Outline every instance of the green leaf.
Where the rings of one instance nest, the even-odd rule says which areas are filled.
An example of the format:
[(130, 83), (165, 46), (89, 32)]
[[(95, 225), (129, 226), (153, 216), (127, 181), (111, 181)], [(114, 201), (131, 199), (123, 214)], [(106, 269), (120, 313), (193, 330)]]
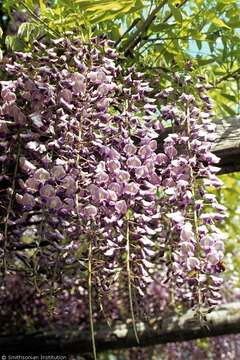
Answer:
[(46, 10), (46, 6), (44, 2), (44, 0), (39, 0), (39, 5), (41, 13), (44, 13)]
[(178, 9), (174, 4), (173, 5), (171, 0), (168, 1), (168, 2), (168, 4), (170, 9), (176, 21), (182, 23), (182, 15), (180, 9)]
[(13, 47), (14, 41), (14, 37), (10, 35), (7, 35), (5, 41), (6, 47), (10, 49), (14, 48)]
[(235, 111), (230, 107), (227, 105), (222, 103), (221, 106), (224, 110), (232, 116), (236, 115)]
[(21, 38), (26, 38), (24, 39), (28, 42), (30, 39), (32, 34), (35, 30), (39, 30), (40, 24), (35, 23), (25, 22), (20, 25), (18, 31), (18, 36)]
[(80, 9), (90, 11), (98, 11), (102, 12), (110, 10), (111, 11), (115, 11), (127, 6), (131, 5), (132, 7), (135, 3), (136, 2), (132, 0), (127, 0), (119, 2), (120, 1), (106, 0), (102, 0), (104, 1), (99, 0), (95, 0), (87, 1), (77, 0), (76, 3), (79, 4)]
[(215, 25), (219, 27), (223, 27), (229, 29), (231, 29), (223, 20), (217, 17), (214, 17), (209, 20)]
[(202, 66), (213, 63), (214, 61), (215, 63), (215, 58), (213, 57), (209, 59), (200, 59), (202, 58), (197, 59), (199, 67), (200, 66)]
[[(139, 9), (143, 7), (143, 4), (141, 0), (124, 0), (120, 2), (116, 0), (76, 0), (71, 2), (64, 0), (59, 0), (59, 5), (64, 5), (61, 8), (61, 12), (59, 6), (54, 9), (54, 17), (52, 24), (52, 28), (60, 18), (61, 20), (61, 25), (64, 23), (62, 17), (64, 13), (69, 12), (71, 17), (75, 12), (77, 19), (80, 16), (86, 20), (80, 22), (82, 23), (90, 23), (94, 24), (109, 20), (113, 20), (126, 15), (130, 17), (132, 13), (136, 13)], [(74, 27), (74, 23), (71, 22), (70, 27)], [(105, 29), (107, 24), (104, 24)]]
[(206, 35), (204, 34), (199, 33), (201, 32), (194, 32), (193, 31), (192, 36), (194, 39), (195, 40), (203, 41), (206, 40)]
[(202, 46), (202, 42), (200, 40), (196, 40), (196, 43), (199, 50), (201, 50)]
[(233, 102), (237, 101), (236, 100), (235, 96), (230, 95), (225, 93), (220, 94), (229, 100)]
[(122, 7), (115, 11), (108, 12), (102, 13), (101, 13), (97, 16), (93, 16), (92, 20), (94, 21), (92, 22), (98, 22), (96, 23), (102, 22), (104, 21), (113, 19), (126, 13), (127, 12), (129, 12), (131, 8), (131, 4), (129, 7)]
[(15, 51), (19, 51), (21, 50), (23, 45), (20, 39), (15, 36), (7, 35), (5, 39), (5, 41), (6, 47)]
[(150, 28), (153, 32), (166, 31), (172, 30), (177, 24), (173, 23), (175, 24), (165, 24), (159, 23), (161, 24), (155, 24), (153, 23)]
[(3, 31), (1, 27), (0, 28), (0, 39), (2, 37), (3, 33)]

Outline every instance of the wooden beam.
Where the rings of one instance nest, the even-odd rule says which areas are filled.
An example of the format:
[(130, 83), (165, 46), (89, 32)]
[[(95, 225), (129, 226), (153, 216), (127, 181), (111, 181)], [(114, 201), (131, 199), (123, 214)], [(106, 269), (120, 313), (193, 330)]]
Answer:
[(213, 147), (213, 152), (222, 159), (219, 164), (221, 168), (221, 173), (228, 173), (233, 172), (240, 171), (240, 116), (233, 116), (235, 117), (230, 117), (222, 119), (215, 122), (217, 125), (216, 132), (218, 136), (217, 140)]
[[(207, 337), (240, 333), (240, 302), (222, 305), (217, 307), (211, 312), (206, 314), (204, 320), (201, 320), (198, 314), (192, 310), (187, 311), (184, 315), (171, 315), (145, 322), (141, 322), (137, 323), (138, 334), (140, 341), (138, 345), (131, 324), (117, 322), (111, 330), (108, 326), (99, 327), (95, 335), (97, 350), (99, 352), (108, 350), (150, 346), (174, 342), (179, 342)], [(0, 342), (1, 354), (67, 354), (85, 354), (91, 352), (91, 338), (89, 333), (75, 329), (56, 329), (56, 330), (34, 333), (25, 335), (21, 334), (13, 336), (0, 336)]]

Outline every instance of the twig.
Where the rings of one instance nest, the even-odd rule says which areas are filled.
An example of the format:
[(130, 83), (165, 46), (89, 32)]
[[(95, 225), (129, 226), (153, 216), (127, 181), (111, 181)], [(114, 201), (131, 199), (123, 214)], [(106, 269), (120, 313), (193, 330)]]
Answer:
[(240, 75), (240, 67), (238, 68), (234, 71), (227, 74), (218, 79), (216, 82), (217, 85), (222, 82), (229, 79), (230, 78), (235, 78), (236, 75)]
[(157, 14), (164, 6), (167, 2), (167, 0), (164, 0), (161, 4), (154, 9), (147, 18), (142, 24), (139, 28), (133, 35), (133, 36), (128, 42), (123, 49), (120, 49), (126, 54), (124, 55), (128, 55), (130, 52), (131, 54), (133, 50), (140, 41), (141, 41), (143, 34), (145, 34), (150, 26), (154, 20)]
[(131, 31), (134, 27), (141, 19), (142, 18), (136, 18), (132, 23), (130, 26), (123, 34), (115, 43), (115, 46), (118, 46), (119, 44), (125, 36), (127, 34)]
[(129, 221), (129, 217), (127, 214), (126, 227), (127, 225), (126, 236), (126, 241), (127, 239), (126, 248), (126, 263), (127, 267), (128, 287), (128, 292), (130, 309), (131, 317), (132, 321), (133, 329), (137, 343), (139, 343), (139, 339), (136, 326), (136, 322), (135, 317), (133, 305), (132, 292), (131, 275), (130, 256), (130, 236)]
[[(125, 53), (126, 55), (132, 52), (132, 51), (136, 46), (143, 38), (143, 34), (146, 33), (151, 24), (154, 20), (157, 14), (161, 9), (167, 2), (168, 1), (164, 1), (163, 3), (153, 10), (153, 11), (146, 20), (143, 25), (139, 30), (136, 38), (136, 34), (135, 36), (135, 40), (130, 40), (130, 42), (128, 46), (125, 51)], [(163, 24), (167, 22), (173, 15), (171, 12), (170, 14), (166, 16), (162, 22)], [(184, 0), (182, 3), (177, 6), (178, 9), (182, 7), (188, 0)], [(147, 40), (150, 35), (148, 36), (146, 36), (144, 40)]]
[(88, 263), (88, 297), (89, 313), (90, 329), (92, 346), (93, 356), (94, 360), (97, 360), (96, 349), (95, 339), (94, 330), (93, 316), (92, 301), (92, 243), (90, 238), (89, 244)]

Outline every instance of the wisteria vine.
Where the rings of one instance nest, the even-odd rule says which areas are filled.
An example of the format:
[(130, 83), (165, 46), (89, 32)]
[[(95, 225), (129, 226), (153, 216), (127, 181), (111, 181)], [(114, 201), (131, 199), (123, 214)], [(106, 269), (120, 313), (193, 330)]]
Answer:
[[(89, 315), (92, 334), (96, 319), (104, 318), (109, 322), (122, 318), (131, 318), (137, 340), (136, 318), (158, 313), (167, 307), (174, 307), (179, 304), (184, 307), (195, 306), (200, 309), (204, 305), (213, 306), (219, 302), (221, 279), (217, 276), (223, 269), (224, 236), (215, 224), (225, 217), (225, 209), (208, 189), (222, 187), (216, 174), (220, 169), (214, 165), (220, 160), (210, 151), (215, 137), (215, 127), (211, 120), (213, 106), (205, 91), (204, 78), (193, 79), (188, 73), (173, 74), (172, 86), (155, 93), (143, 75), (134, 68), (123, 69), (111, 41), (101, 38), (93, 38), (89, 44), (84, 44), (79, 40), (54, 39), (50, 47), (35, 41), (32, 52), (26, 53), (16, 52), (13, 57), (4, 59), (1, 69), (5, 77), (1, 84), (0, 132), (1, 164), (1, 235), (2, 287), (7, 286), (10, 277), (22, 278), (35, 289), (37, 296), (46, 300), (47, 308), (53, 308), (51, 321), (62, 322), (66, 319), (87, 326), (86, 319)], [(4, 315), (4, 306), (0, 311), (0, 316)], [(170, 132), (166, 128), (166, 124), (171, 125)], [(163, 143), (158, 140), (165, 135)]]

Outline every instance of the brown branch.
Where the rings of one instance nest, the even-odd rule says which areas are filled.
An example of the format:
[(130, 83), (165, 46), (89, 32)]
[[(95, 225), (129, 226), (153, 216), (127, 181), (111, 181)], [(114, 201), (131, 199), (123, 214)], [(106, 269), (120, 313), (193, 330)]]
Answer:
[(129, 33), (141, 19), (142, 18), (136, 18), (129, 27), (122, 35), (115, 43), (115, 46), (118, 46), (120, 42), (121, 42), (125, 35)]
[[(163, 1), (163, 3), (154, 9), (150, 15), (148, 17), (143, 24), (136, 32), (133, 36), (125, 46), (123, 50), (126, 56), (132, 53), (133, 50), (143, 38), (144, 36), (144, 40), (148, 39), (148, 35), (145, 35), (147, 31), (156, 17), (158, 12), (160, 11), (163, 6), (167, 3), (167, 1)], [(167, 22), (173, 15), (171, 12), (162, 21), (163, 24)], [(188, 0), (183, 0), (183, 2), (177, 6), (176, 6), (178, 9), (182, 7)]]
[(164, 0), (163, 2), (152, 11), (144, 22), (142, 22), (142, 24), (129, 40), (122, 50), (123, 52), (124, 50), (125, 55), (129, 55), (140, 41), (141, 41), (142, 37), (147, 31), (156, 17), (158, 12), (162, 9), (167, 2), (167, 0)]
[[(180, 316), (176, 314), (137, 323), (138, 332), (140, 343), (137, 343), (131, 324), (117, 322), (111, 329), (105, 325), (99, 326), (95, 336), (97, 351), (100, 352), (115, 349), (124, 349), (134, 347), (142, 347), (175, 342), (179, 342), (214, 336), (225, 335), (240, 333), (240, 303), (238, 302), (219, 306), (211, 312), (205, 315), (205, 320), (201, 320), (200, 316), (195, 311), (191, 310)], [(91, 352), (91, 338), (89, 332), (80, 330), (75, 328), (67, 329), (58, 329), (29, 334), (22, 334), (10, 336), (0, 336), (0, 348), (3, 354), (30, 354), (42, 354), (46, 353), (55, 354), (82, 354)]]
[(240, 67), (235, 70), (235, 71), (228, 73), (225, 75), (221, 77), (216, 81), (216, 85), (217, 85), (222, 82), (232, 78), (234, 79), (240, 76)]

